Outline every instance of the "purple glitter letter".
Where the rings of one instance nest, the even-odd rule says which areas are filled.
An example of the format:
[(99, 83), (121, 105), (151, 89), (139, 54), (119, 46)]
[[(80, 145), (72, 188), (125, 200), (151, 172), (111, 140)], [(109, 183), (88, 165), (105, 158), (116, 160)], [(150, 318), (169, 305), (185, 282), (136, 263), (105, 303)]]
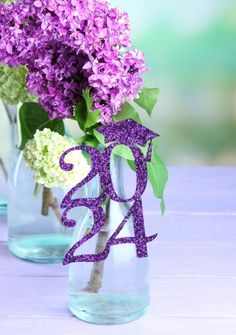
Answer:
[[(61, 204), (61, 208), (65, 209), (62, 217), (62, 221), (65, 226), (73, 227), (76, 223), (75, 220), (67, 220), (67, 213), (73, 208), (79, 206), (84, 206), (90, 209), (93, 213), (94, 219), (94, 223), (90, 232), (73, 246), (66, 255), (63, 264), (75, 262), (96, 262), (104, 260), (108, 257), (111, 246), (127, 243), (133, 243), (136, 245), (137, 255), (140, 258), (148, 256), (147, 249), (147, 243), (155, 239), (157, 234), (147, 237), (145, 231), (142, 203), (141, 197), (145, 190), (147, 183), (147, 162), (151, 161), (152, 151), (152, 139), (159, 135), (149, 130), (133, 120), (129, 119), (116, 123), (98, 128), (98, 131), (104, 135), (106, 143), (114, 142), (105, 149), (104, 153), (100, 153), (97, 149), (86, 146), (79, 146), (70, 149), (63, 154), (60, 160), (60, 165), (63, 170), (68, 171), (73, 170), (73, 165), (65, 163), (64, 159), (67, 154), (74, 150), (84, 150), (89, 153), (92, 161), (92, 166), (91, 171), (87, 177), (73, 188), (66, 196)], [(132, 152), (135, 160), (137, 178), (137, 182), (135, 194), (130, 199), (124, 199), (117, 195), (113, 187), (110, 169), (110, 159), (113, 149), (120, 144), (128, 146)], [(111, 237), (108, 240), (104, 250), (100, 254), (74, 255), (75, 251), (84, 243), (97, 234), (101, 229), (105, 223), (106, 217), (102, 205), (107, 197), (113, 201), (126, 203), (133, 202), (133, 204), (127, 213), (125, 217)], [(103, 191), (99, 197), (95, 198), (72, 199), (72, 195), (81, 187), (99, 174), (100, 177), (101, 187)], [(117, 237), (131, 216), (133, 216), (134, 224), (134, 237), (119, 238)], [(137, 145), (144, 146), (149, 142), (148, 152), (145, 158), (141, 150)]]

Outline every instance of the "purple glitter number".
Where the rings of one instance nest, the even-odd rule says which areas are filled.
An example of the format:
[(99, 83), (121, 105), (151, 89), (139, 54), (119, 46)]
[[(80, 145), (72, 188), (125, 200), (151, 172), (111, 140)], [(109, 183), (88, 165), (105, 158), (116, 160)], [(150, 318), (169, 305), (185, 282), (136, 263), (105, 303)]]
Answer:
[[(145, 231), (142, 201), (141, 197), (145, 190), (147, 185), (147, 162), (151, 161), (152, 151), (152, 139), (157, 137), (158, 135), (132, 120), (128, 119), (120, 122), (98, 128), (99, 132), (105, 136), (105, 143), (111, 143), (101, 154), (97, 149), (86, 146), (77, 146), (66, 151), (62, 156), (60, 160), (60, 165), (63, 170), (70, 171), (73, 169), (73, 165), (65, 162), (65, 156), (74, 150), (84, 150), (89, 154), (92, 161), (92, 166), (91, 171), (87, 177), (68, 192), (60, 205), (64, 210), (62, 221), (65, 226), (70, 227), (74, 227), (77, 221), (66, 218), (68, 213), (73, 207), (84, 206), (90, 209), (93, 214), (94, 219), (94, 223), (90, 232), (74, 245), (65, 256), (63, 264), (75, 262), (96, 262), (105, 260), (108, 256), (110, 251), (110, 247), (118, 244), (133, 243), (136, 245), (137, 258), (148, 257), (147, 247), (147, 243), (153, 241), (157, 236), (157, 234), (147, 237)], [(132, 152), (135, 160), (137, 181), (136, 182), (136, 189), (134, 195), (128, 199), (124, 199), (117, 195), (113, 187), (112, 179), (110, 169), (110, 158), (114, 148), (120, 144), (128, 146)], [(113, 234), (108, 240), (104, 250), (99, 254), (89, 254), (75, 255), (75, 251), (82, 245), (98, 233), (104, 225), (106, 220), (105, 212), (102, 205), (107, 197), (113, 201), (126, 203), (133, 202), (133, 204), (122, 221)], [(96, 198), (84, 198), (72, 199), (73, 194), (81, 187), (90, 181), (99, 174), (102, 190), (102, 194)], [(134, 227), (134, 237), (128, 237), (118, 238), (119, 234), (131, 216), (133, 217)], [(149, 143), (146, 158), (143, 154), (141, 150), (137, 145), (144, 146)]]
[(98, 206), (104, 202), (106, 198), (105, 194), (101, 194), (98, 198), (93, 199), (89, 198), (89, 199), (86, 198), (72, 199), (72, 197), (77, 191), (77, 190), (83, 186), (99, 174), (101, 174), (102, 160), (102, 155), (97, 149), (87, 146), (76, 146), (64, 152), (60, 159), (60, 166), (62, 170), (66, 171), (70, 171), (74, 168), (73, 164), (67, 163), (65, 161), (65, 157), (71, 152), (76, 150), (85, 151), (89, 154), (92, 161), (92, 165), (91, 170), (87, 177), (84, 179), (69, 191), (63, 200), (61, 204), (61, 208), (65, 210), (62, 216), (62, 220), (63, 224), (67, 227), (73, 227), (77, 224), (75, 220), (71, 220), (67, 218), (67, 213), (73, 208), (80, 206), (84, 206), (90, 208), (94, 213), (98, 210)]

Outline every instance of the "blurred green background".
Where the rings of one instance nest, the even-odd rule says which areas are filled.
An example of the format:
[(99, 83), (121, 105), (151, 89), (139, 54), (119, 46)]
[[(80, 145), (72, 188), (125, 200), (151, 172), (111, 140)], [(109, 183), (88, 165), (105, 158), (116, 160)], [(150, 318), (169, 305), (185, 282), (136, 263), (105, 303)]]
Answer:
[(130, 16), (132, 35), (136, 46), (145, 52), (147, 62), (151, 70), (145, 77), (145, 85), (150, 86), (159, 86), (161, 90), (159, 103), (152, 119), (145, 118), (146, 124), (151, 128), (157, 130), (161, 134), (160, 145), (160, 153), (169, 165), (236, 165), (236, 0), (149, 0), (145, 1), (129, 0), (111, 0), (112, 5), (116, 6), (128, 12)]

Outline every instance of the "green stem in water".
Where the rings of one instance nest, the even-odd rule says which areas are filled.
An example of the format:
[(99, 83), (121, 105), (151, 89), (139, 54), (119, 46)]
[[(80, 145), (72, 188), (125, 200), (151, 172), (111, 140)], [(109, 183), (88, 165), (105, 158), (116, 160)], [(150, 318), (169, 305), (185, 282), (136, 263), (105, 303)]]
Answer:
[(51, 189), (44, 186), (43, 188), (42, 201), (42, 205), (41, 214), (44, 216), (48, 216), (49, 214), (49, 207), (51, 206), (49, 206), (51, 194)]
[[(42, 208), (41, 212), (43, 216), (48, 216), (49, 214), (49, 208), (51, 208), (60, 224), (63, 225), (61, 219), (61, 214), (59, 210), (59, 208), (58, 199), (53, 197), (53, 194), (50, 188), (43, 186), (42, 204)], [(41, 185), (36, 184), (35, 190), (34, 194), (37, 195), (38, 189), (38, 187)]]
[[(91, 272), (89, 281), (84, 291), (92, 293), (98, 293), (101, 288), (102, 288), (102, 285), (104, 270), (105, 261), (101, 261), (93, 263), (92, 271)], [(106, 228), (109, 226), (110, 222), (110, 199), (106, 205), (106, 221), (104, 226), (105, 230), (100, 230), (98, 234), (97, 242), (95, 250), (95, 254), (99, 254), (103, 252), (106, 246), (107, 241), (109, 236), (109, 230)]]

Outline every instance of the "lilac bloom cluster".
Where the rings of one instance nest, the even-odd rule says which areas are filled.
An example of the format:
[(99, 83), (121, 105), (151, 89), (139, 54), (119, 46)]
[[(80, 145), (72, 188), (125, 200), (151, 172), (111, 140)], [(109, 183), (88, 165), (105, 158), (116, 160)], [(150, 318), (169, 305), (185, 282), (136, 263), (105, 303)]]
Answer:
[(131, 101), (137, 98), (143, 84), (141, 75), (147, 71), (143, 53), (133, 47), (130, 37), (129, 20), (128, 15), (115, 8), (110, 8), (106, 0), (20, 0), (9, 5), (4, 3), (0, 4), (0, 62), (12, 66), (26, 65), (28, 70), (27, 87), (30, 92), (39, 96), (39, 103), (48, 112), (50, 119), (71, 117), (75, 106), (80, 102), (83, 90), (90, 89), (90, 94), (93, 99), (93, 109), (101, 110), (101, 123), (112, 122), (112, 114), (117, 114), (126, 100)]

